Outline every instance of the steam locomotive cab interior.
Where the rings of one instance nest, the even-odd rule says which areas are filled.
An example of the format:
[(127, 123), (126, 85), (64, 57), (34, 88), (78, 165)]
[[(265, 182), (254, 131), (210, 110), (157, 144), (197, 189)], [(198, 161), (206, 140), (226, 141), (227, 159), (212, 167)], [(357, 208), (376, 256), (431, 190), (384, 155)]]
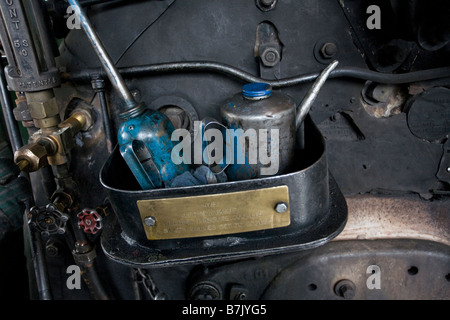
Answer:
[(2, 122), (0, 136), (0, 265), (2, 294), (36, 300), (299, 300), (450, 299), (450, 5), (448, 1), (348, 0), (189, 0), (9, 0), (0, 2), (1, 84)]

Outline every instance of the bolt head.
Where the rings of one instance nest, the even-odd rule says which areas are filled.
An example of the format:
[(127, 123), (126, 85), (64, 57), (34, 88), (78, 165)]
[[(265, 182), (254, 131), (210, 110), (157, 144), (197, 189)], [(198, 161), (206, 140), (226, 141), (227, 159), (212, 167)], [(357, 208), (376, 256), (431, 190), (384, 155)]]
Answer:
[(149, 216), (148, 216), (144, 218), (144, 224), (149, 227), (151, 227), (155, 225), (156, 224), (156, 220), (155, 217)]
[(53, 243), (49, 244), (47, 244), (46, 249), (47, 256), (48, 255), (54, 257), (58, 255), (59, 251), (57, 246)]
[(331, 42), (327, 42), (329, 43), (325, 43), (321, 49), (321, 53), (323, 57), (323, 58), (330, 59), (336, 55), (338, 50), (336, 44)]
[(256, 3), (257, 7), (261, 10), (263, 11), (267, 11), (271, 10), (276, 6), (277, 0), (257, 0)]
[(104, 89), (105, 87), (105, 81), (103, 79), (97, 78), (99, 79), (93, 79), (91, 82), (92, 87), (94, 90), (98, 90), (100, 91)]
[(345, 279), (337, 282), (334, 289), (336, 295), (345, 299), (352, 299), (355, 297), (356, 291), (356, 287), (355, 285), (352, 281)]
[(285, 213), (288, 209), (288, 205), (286, 203), (282, 202), (278, 203), (277, 203), (275, 207), (275, 211), (278, 213)]
[(272, 67), (278, 64), (280, 60), (280, 54), (276, 48), (272, 48), (271, 47), (264, 49), (264, 50), (261, 54), (261, 60), (264, 66), (268, 67)]

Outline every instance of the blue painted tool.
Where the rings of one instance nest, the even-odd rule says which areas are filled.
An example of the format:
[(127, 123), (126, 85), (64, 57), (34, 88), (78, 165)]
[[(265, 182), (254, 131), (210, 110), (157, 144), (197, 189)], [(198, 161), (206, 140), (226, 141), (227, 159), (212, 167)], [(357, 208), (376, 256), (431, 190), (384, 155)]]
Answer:
[(121, 113), (121, 118), (125, 120), (118, 133), (118, 141), (120, 148), (120, 152), (139, 183), (144, 190), (154, 188), (164, 187), (165, 183), (173, 179), (178, 175), (190, 169), (188, 165), (183, 163), (177, 165), (179, 159), (173, 159), (172, 150), (174, 146), (171, 138), (174, 128), (170, 120), (162, 113), (146, 109), (143, 104), (139, 104), (133, 97), (121, 75), (118, 71), (84, 11), (77, 0), (68, 0), (78, 16), (80, 22), (110, 81), (112, 86), (120, 96), (127, 111)]
[[(160, 112), (145, 109), (141, 106), (136, 109), (131, 110), (121, 116), (127, 120), (121, 126), (118, 133), (118, 142), (121, 154), (142, 188), (144, 190), (164, 187), (166, 183), (183, 173), (190, 170), (190, 166), (182, 162), (180, 156), (171, 153), (175, 143), (171, 140), (171, 136), (175, 128), (167, 116)], [(172, 157), (180, 157), (179, 159), (173, 159)]]

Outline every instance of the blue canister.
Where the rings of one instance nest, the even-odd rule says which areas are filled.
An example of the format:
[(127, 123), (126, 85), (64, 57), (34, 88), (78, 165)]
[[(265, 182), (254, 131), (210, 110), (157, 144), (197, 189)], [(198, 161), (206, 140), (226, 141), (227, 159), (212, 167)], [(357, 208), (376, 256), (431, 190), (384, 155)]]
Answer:
[(166, 183), (183, 173), (190, 170), (189, 165), (184, 163), (179, 159), (173, 159), (173, 157), (180, 157), (180, 155), (172, 154), (172, 150), (175, 144), (171, 139), (172, 134), (175, 129), (173, 125), (167, 116), (160, 112), (147, 109), (141, 105), (120, 115), (125, 121), (121, 126), (118, 133), (118, 142), (121, 154), (124, 159), (143, 190), (164, 187)]

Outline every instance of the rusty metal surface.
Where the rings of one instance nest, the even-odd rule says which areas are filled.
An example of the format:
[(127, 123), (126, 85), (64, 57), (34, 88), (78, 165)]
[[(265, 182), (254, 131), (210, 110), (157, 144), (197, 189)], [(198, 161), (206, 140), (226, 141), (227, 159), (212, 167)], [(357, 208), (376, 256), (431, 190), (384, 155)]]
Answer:
[(349, 212), (346, 226), (342, 233), (334, 241), (344, 240), (407, 239), (416, 239), (432, 241), (450, 245), (450, 199), (445, 199), (431, 201), (422, 199), (418, 196), (412, 195), (400, 196), (361, 195), (346, 197)]

